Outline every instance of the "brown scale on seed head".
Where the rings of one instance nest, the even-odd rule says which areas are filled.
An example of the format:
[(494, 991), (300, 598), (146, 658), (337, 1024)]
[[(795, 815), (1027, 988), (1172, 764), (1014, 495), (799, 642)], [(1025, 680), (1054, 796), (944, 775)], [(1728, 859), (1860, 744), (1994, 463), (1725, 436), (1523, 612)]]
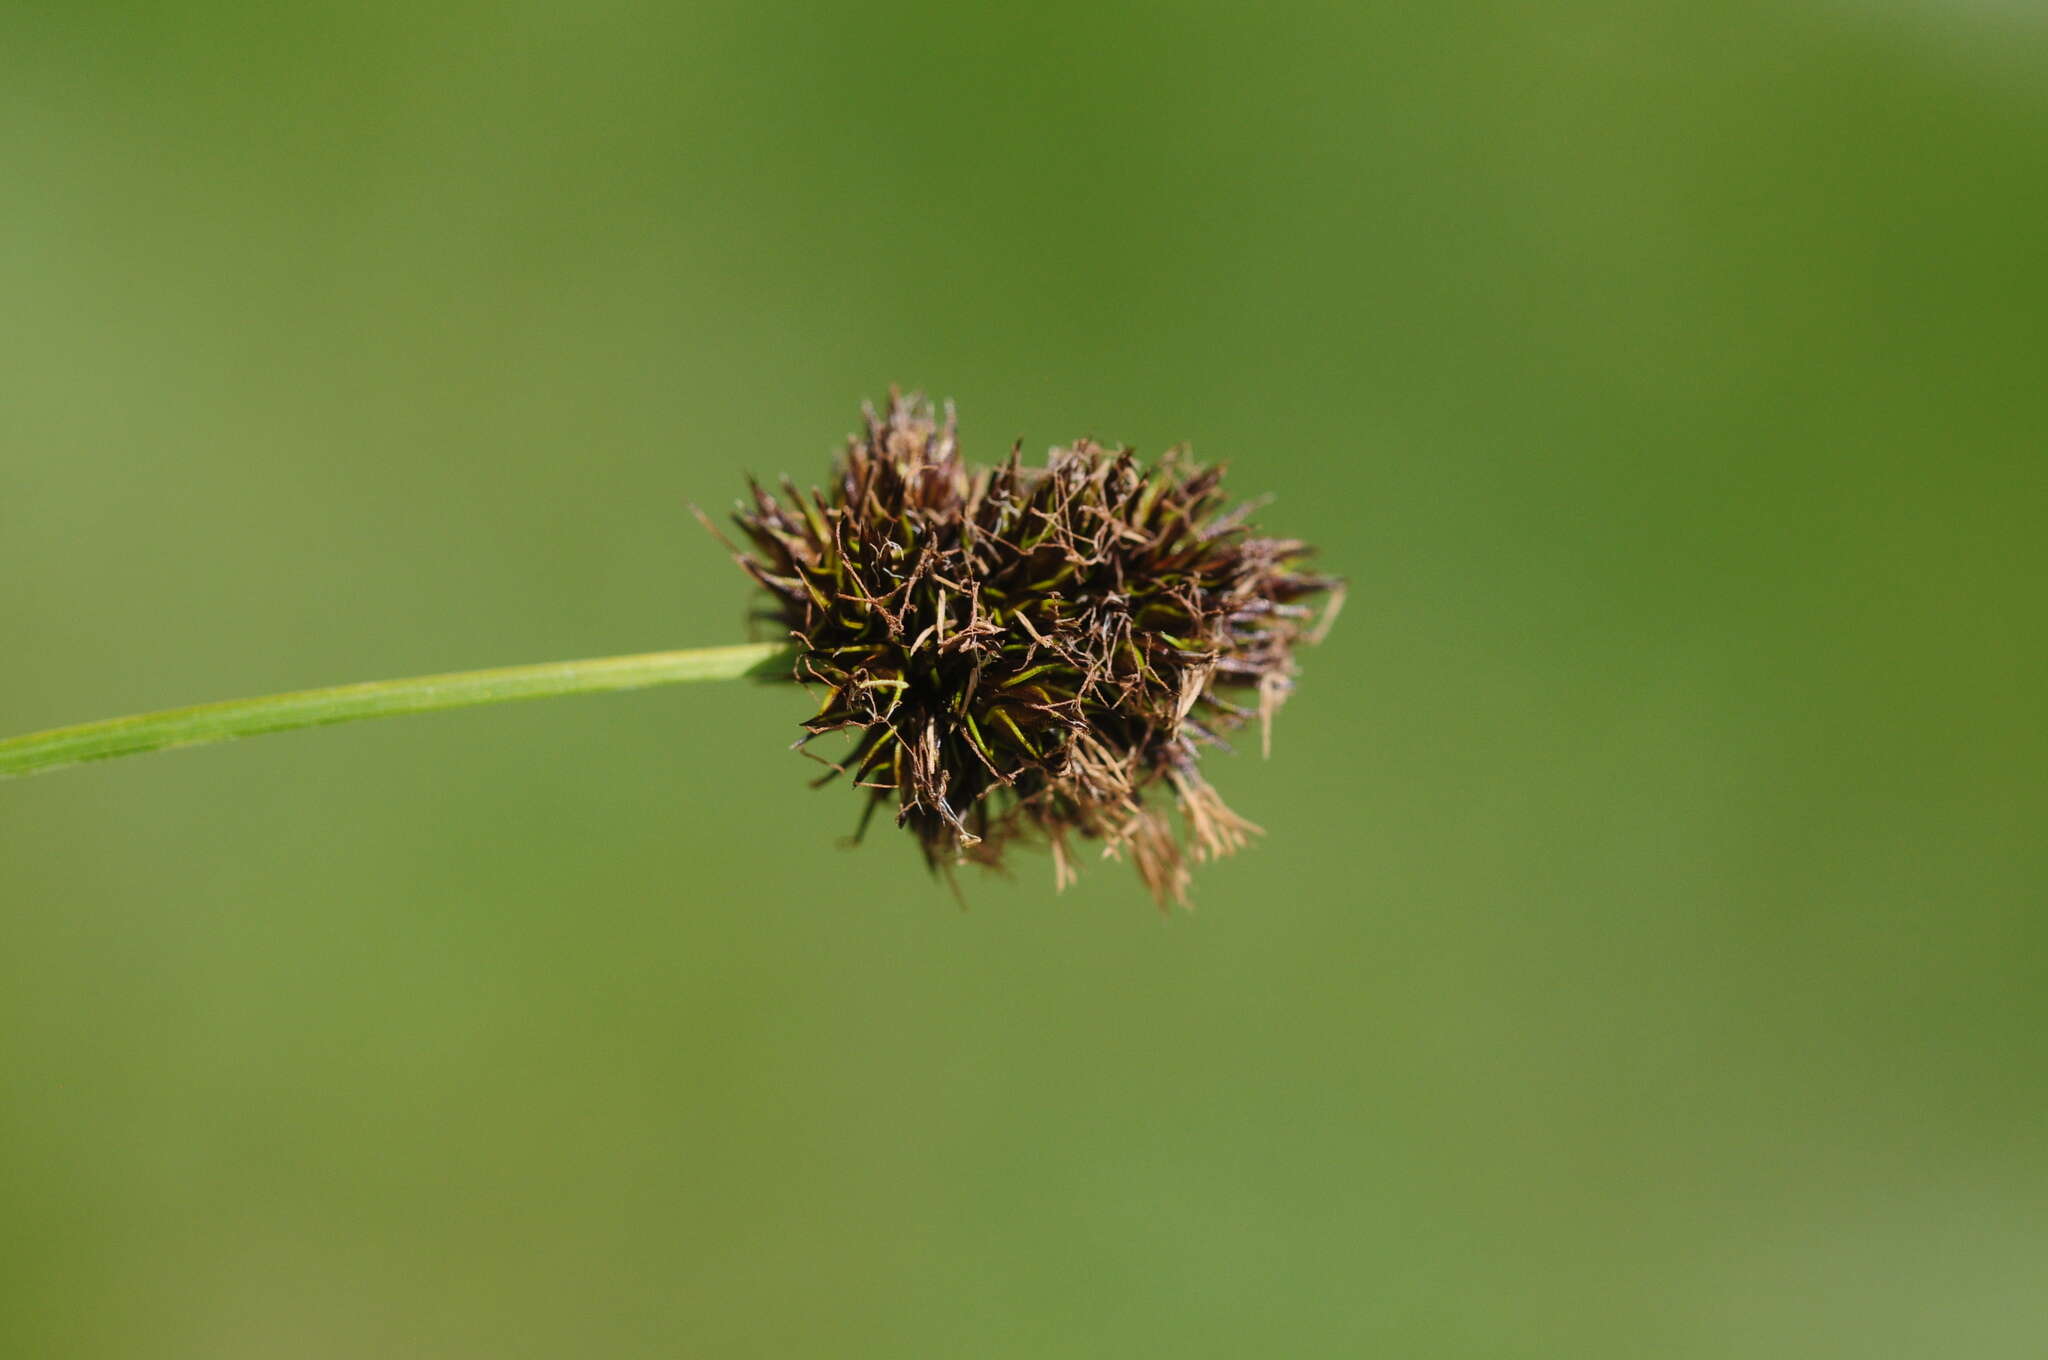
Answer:
[[(1131, 452), (1084, 441), (1050, 452), (1045, 467), (1022, 467), (1016, 448), (1001, 465), (972, 469), (960, 459), (951, 405), (939, 425), (928, 403), (893, 391), (887, 416), (865, 407), (866, 434), (850, 437), (828, 488), (806, 496), (785, 477), (779, 497), (756, 485), (734, 518), (754, 550), (735, 559), (774, 599), (768, 615), (788, 628), (798, 648), (793, 677), (826, 691), (797, 748), (830, 731), (851, 731), (852, 747), (817, 782), (845, 775), (871, 794), (861, 828), (877, 806), (891, 802), (935, 870), (966, 860), (996, 867), (1010, 841), (1038, 836), (1050, 847), (1059, 886), (1074, 878), (1071, 838), (1099, 841), (1108, 856), (1129, 856), (1157, 902), (1186, 901), (1187, 858), (1159, 796), (1172, 792), (1195, 859), (1234, 852), (1258, 829), (1229, 810), (1196, 770), (1199, 749), (1254, 717), (1265, 727), (1291, 685), (1295, 644), (1319, 639), (1342, 595), (1337, 579), (1295, 570), (1312, 551), (1298, 541), (1253, 536), (1246, 522), (1254, 505), (1229, 506), (1219, 490), (1221, 467), (1198, 468), (1171, 451), (1148, 469)], [(1331, 602), (1313, 631), (1304, 598), (1328, 590)]]

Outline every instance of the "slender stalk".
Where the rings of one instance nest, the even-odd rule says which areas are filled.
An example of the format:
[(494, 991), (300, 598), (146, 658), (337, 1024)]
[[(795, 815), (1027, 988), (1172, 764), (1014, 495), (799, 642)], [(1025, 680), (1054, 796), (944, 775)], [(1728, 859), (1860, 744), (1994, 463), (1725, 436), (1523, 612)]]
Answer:
[(787, 674), (791, 652), (785, 642), (717, 647), (527, 665), (354, 684), (215, 703), (105, 720), (0, 740), (0, 778), (26, 775), (89, 761), (321, 725), (534, 698), (629, 689), (683, 682)]

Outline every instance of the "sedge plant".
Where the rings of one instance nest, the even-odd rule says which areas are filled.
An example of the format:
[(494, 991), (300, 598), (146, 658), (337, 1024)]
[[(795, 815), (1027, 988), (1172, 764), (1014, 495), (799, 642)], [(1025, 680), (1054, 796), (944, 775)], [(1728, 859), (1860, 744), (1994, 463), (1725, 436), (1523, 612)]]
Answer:
[[(1197, 769), (1201, 752), (1252, 721), (1269, 751), (1272, 715), (1294, 684), (1297, 646), (1322, 639), (1343, 597), (1339, 579), (1307, 571), (1305, 543), (1257, 535), (1249, 521), (1258, 503), (1232, 504), (1221, 490), (1222, 467), (1199, 467), (1175, 449), (1147, 466), (1133, 451), (1082, 440), (1026, 467), (1016, 447), (997, 465), (973, 467), (960, 457), (955, 414), (894, 391), (885, 414), (864, 406), (864, 431), (849, 438), (826, 487), (806, 494), (785, 477), (776, 493), (754, 482), (732, 516), (743, 543), (722, 539), (763, 593), (758, 614), (782, 633), (778, 641), (537, 664), (337, 686), (115, 718), (0, 741), (0, 779), (86, 762), (314, 726), (517, 700), (746, 677), (799, 682), (822, 694), (794, 747), (826, 766), (816, 784), (844, 778), (864, 794), (860, 830), (886, 805), (937, 872), (968, 862), (998, 868), (1014, 843), (1044, 844), (1060, 887), (1072, 881), (1079, 844), (1131, 862), (1157, 903), (1187, 902), (1188, 862), (1236, 851), (1259, 829), (1227, 807)], [(845, 749), (827, 758), (808, 749), (816, 738), (847, 733)]]

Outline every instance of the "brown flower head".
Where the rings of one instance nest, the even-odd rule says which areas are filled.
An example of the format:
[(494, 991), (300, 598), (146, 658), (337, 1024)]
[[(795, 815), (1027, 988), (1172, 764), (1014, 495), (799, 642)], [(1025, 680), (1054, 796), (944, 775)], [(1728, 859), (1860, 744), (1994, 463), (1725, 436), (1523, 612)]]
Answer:
[[(1050, 451), (1044, 467), (1023, 467), (1016, 449), (998, 466), (973, 469), (960, 459), (950, 404), (940, 425), (926, 402), (893, 391), (886, 418), (865, 407), (866, 433), (850, 437), (826, 489), (806, 495), (785, 477), (779, 497), (755, 483), (734, 518), (753, 549), (734, 556), (773, 599), (767, 615), (787, 627), (798, 649), (793, 678), (823, 687), (824, 701), (796, 747), (835, 730), (853, 733), (851, 746), (817, 782), (845, 775), (871, 794), (860, 825), (884, 802), (916, 837), (934, 870), (965, 860), (995, 867), (1011, 841), (1036, 836), (1049, 846), (1060, 886), (1073, 878), (1072, 839), (1099, 841), (1108, 856), (1129, 855), (1156, 901), (1186, 901), (1187, 859), (1161, 796), (1170, 791), (1195, 859), (1235, 851), (1258, 829), (1229, 810), (1197, 771), (1198, 751), (1255, 716), (1266, 726), (1292, 683), (1295, 644), (1320, 637), (1339, 601), (1338, 581), (1296, 569), (1311, 551), (1298, 541), (1255, 536), (1246, 523), (1253, 505), (1229, 506), (1219, 489), (1221, 467), (1197, 468), (1172, 450), (1148, 468), (1132, 452), (1084, 441)], [(1305, 598), (1327, 590), (1332, 602), (1312, 634)]]

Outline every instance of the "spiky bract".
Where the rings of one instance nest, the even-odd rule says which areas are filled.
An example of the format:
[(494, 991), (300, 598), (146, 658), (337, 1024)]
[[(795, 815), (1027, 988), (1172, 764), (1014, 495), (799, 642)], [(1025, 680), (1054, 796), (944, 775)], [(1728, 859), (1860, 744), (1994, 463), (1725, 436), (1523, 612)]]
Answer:
[(935, 869), (965, 860), (996, 866), (1010, 841), (1037, 835), (1050, 847), (1061, 886), (1073, 876), (1071, 838), (1099, 841), (1110, 856), (1129, 855), (1156, 901), (1186, 900), (1186, 857), (1159, 796), (1164, 785), (1180, 807), (1194, 858), (1232, 852), (1257, 828), (1232, 813), (1197, 772), (1198, 749), (1254, 716), (1267, 720), (1292, 683), (1294, 646), (1308, 635), (1310, 610), (1299, 601), (1338, 583), (1295, 569), (1309, 551), (1301, 542), (1253, 536), (1246, 523), (1251, 506), (1228, 507), (1219, 487), (1221, 467), (1198, 468), (1171, 451), (1148, 469), (1131, 452), (1085, 441), (1051, 451), (1044, 467), (1023, 467), (1016, 451), (994, 468), (969, 468), (960, 457), (951, 405), (940, 425), (926, 403), (893, 392), (886, 418), (865, 407), (866, 433), (850, 437), (827, 489), (806, 495), (785, 477), (778, 497), (758, 485), (734, 517), (754, 549), (735, 557), (774, 599), (771, 613), (799, 646), (794, 678), (824, 686), (825, 700), (797, 746), (834, 730), (854, 733), (851, 747), (818, 782), (846, 773), (872, 796), (861, 825), (878, 805), (891, 802)]

